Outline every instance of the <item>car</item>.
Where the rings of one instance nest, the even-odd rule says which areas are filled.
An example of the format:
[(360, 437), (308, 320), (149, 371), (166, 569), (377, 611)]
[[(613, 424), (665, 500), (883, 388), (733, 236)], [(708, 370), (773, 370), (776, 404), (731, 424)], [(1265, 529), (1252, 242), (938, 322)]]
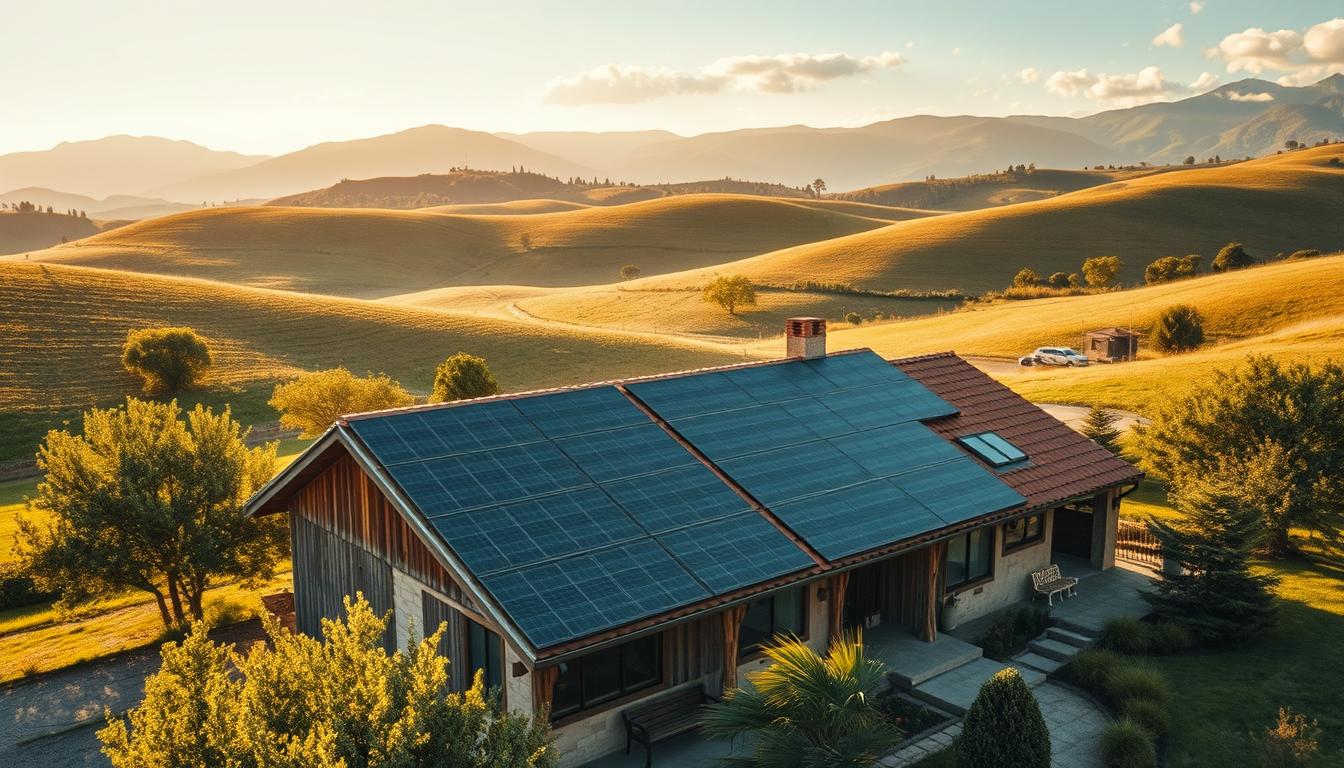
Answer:
[(1029, 355), (1019, 359), (1019, 363), (1023, 365), (1039, 364), (1044, 365), (1059, 365), (1071, 367), (1080, 366), (1086, 366), (1090, 363), (1085, 355), (1071, 348), (1065, 347), (1040, 347)]

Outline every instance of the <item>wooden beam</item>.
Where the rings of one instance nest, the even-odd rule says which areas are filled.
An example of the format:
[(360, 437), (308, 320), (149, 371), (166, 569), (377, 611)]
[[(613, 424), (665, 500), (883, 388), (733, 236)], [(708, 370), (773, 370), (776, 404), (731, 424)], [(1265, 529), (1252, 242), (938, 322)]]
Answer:
[(938, 609), (941, 601), (940, 574), (947, 542), (939, 542), (926, 548), (926, 566), (925, 598), (924, 613), (920, 635), (921, 639), (927, 642), (934, 642), (937, 638)]
[(737, 687), (737, 665), (739, 646), (740, 626), (749, 608), (745, 603), (728, 609), (722, 613), (723, 647), (722, 692), (726, 692)]
[(829, 642), (834, 643), (840, 638), (843, 631), (844, 605), (851, 572), (846, 571), (829, 578), (829, 596), (828, 606), (830, 623), (829, 630)]
[(533, 714), (539, 718), (544, 712), (550, 713), (553, 701), (554, 687), (560, 672), (558, 664), (552, 666), (533, 668), (532, 676)]

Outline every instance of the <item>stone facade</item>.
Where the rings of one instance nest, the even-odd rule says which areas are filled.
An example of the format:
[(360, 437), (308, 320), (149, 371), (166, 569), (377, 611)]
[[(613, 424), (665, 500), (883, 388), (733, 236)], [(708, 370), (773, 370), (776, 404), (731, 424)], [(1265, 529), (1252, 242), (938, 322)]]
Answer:
[[(424, 635), (422, 591), (430, 589), (410, 574), (393, 567), (392, 572), (393, 596), (393, 614), (392, 619), (396, 632), (396, 644), (399, 649), (407, 648), (413, 635), (417, 642)], [(450, 659), (450, 663), (459, 663), (457, 659)]]
[(1044, 519), (1045, 532), (1040, 541), (1007, 553), (1003, 552), (1003, 525), (994, 526), (992, 579), (958, 592), (959, 602), (955, 610), (958, 624), (978, 618), (1032, 596), (1030, 574), (1050, 565), (1054, 517), (1053, 510), (1046, 513)]

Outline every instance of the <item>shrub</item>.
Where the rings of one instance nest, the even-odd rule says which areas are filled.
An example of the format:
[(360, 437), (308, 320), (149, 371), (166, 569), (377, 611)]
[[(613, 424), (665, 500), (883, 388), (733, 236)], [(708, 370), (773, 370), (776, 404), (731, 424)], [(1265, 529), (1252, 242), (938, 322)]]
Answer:
[(1022, 608), (1011, 614), (1006, 613), (995, 617), (978, 641), (987, 657), (1002, 661), (1007, 661), (1024, 649), (1028, 642), (1042, 633), (1047, 625), (1048, 613), (1040, 608), (1032, 606)]
[(1154, 739), (1159, 739), (1165, 736), (1170, 726), (1170, 720), (1166, 706), (1158, 702), (1144, 699), (1129, 699), (1120, 708), (1121, 716), (1141, 726), (1151, 734)]
[(205, 608), (204, 621), (211, 628), (230, 626), (253, 618), (257, 612), (240, 601), (221, 597), (207, 604)]
[(858, 325), (862, 324), (863, 320), (862, 316), (857, 312), (852, 311), (844, 314), (844, 321), (852, 325)]
[(1053, 272), (1047, 280), (1048, 284), (1051, 288), (1061, 289), (1070, 287), (1070, 276), (1063, 272)]
[(1121, 666), (1110, 673), (1103, 686), (1103, 692), (1114, 707), (1120, 708), (1128, 701), (1137, 699), (1149, 701), (1165, 705), (1170, 697), (1167, 682), (1159, 671), (1143, 666)]
[(620, 268), (620, 275), (623, 280), (632, 280), (639, 277), (642, 274), (640, 268), (632, 264), (627, 264)]
[(1341, 159), (1337, 156), (1332, 156), (1328, 162), (1328, 164), (1333, 166), (1337, 166), (1341, 165)]
[(212, 364), (212, 355), (206, 340), (189, 327), (161, 327), (129, 331), (122, 350), (122, 365), (126, 370), (142, 379), (144, 392), (175, 392), (195, 386)]
[(1156, 348), (1165, 353), (1179, 353), (1196, 349), (1204, 343), (1203, 318), (1197, 309), (1189, 305), (1175, 305), (1163, 311), (1159, 316), (1150, 334), (1150, 343)]
[(1149, 264), (1145, 269), (1145, 284), (1159, 284), (1193, 276), (1197, 273), (1202, 257), (1196, 253), (1181, 257), (1168, 256), (1160, 258)]
[(1138, 619), (1131, 617), (1118, 617), (1108, 620), (1104, 625), (1098, 641), (1100, 647), (1123, 654), (1139, 654), (1148, 653), (1150, 646), (1150, 627)]
[(280, 422), (284, 427), (299, 429), (304, 437), (315, 437), (328, 429), (341, 415), (407, 406), (414, 403), (414, 397), (393, 380), (384, 374), (357, 377), (343, 367), (303, 374), (293, 381), (276, 386), (269, 404), (280, 413)]
[(1101, 736), (1100, 745), (1103, 767), (1108, 768), (1154, 768), (1157, 764), (1156, 750), (1153, 738), (1143, 726), (1128, 720), (1122, 720), (1107, 727)]
[(499, 384), (489, 369), (484, 359), (466, 353), (460, 352), (448, 358), (437, 367), (430, 400), (434, 402), (445, 402), (494, 395), (500, 392)]
[(1067, 278), (1068, 286), (1071, 288), (1077, 288), (1082, 286), (1082, 277), (1077, 273), (1070, 273)]
[(1042, 281), (1040, 275), (1034, 270), (1028, 267), (1024, 267), (1015, 274), (1012, 283), (1013, 287), (1031, 287), (1040, 285)]
[(957, 755), (957, 768), (1001, 768), (1008, 765), (1017, 768), (1049, 768), (1051, 761), (1051, 744), (1045, 722), (1035, 698), (1017, 670), (1011, 666), (997, 673), (984, 684), (966, 715)]
[(1184, 627), (1175, 623), (1162, 622), (1147, 625), (1149, 632), (1147, 653), (1161, 655), (1183, 653), (1193, 649), (1196, 644), (1196, 638)]
[(1215, 272), (1223, 272), (1243, 268), (1254, 263), (1255, 259), (1246, 252), (1243, 244), (1234, 242), (1228, 244), (1221, 249), (1215, 257), (1212, 263), (1212, 267)]
[(18, 568), (17, 564), (12, 563), (0, 566), (0, 611), (40, 604), (55, 600), (60, 594), (55, 591), (39, 589), (32, 577)]
[(1321, 251), (1317, 249), (1301, 249), (1291, 253), (1287, 258), (1291, 260), (1296, 259), (1301, 259), (1317, 257), (1321, 255)]
[(1119, 257), (1113, 256), (1104, 256), (1086, 259), (1083, 263), (1082, 271), (1088, 285), (1095, 288), (1108, 288), (1115, 284), (1123, 264)]
[(1111, 675), (1124, 664), (1120, 656), (1110, 651), (1097, 649), (1084, 649), (1076, 654), (1070, 661), (1058, 670), (1057, 674), (1064, 680), (1086, 690), (1096, 693), (1102, 692)]
[(1256, 741), (1262, 768), (1297, 768), (1308, 765), (1319, 748), (1320, 729), (1317, 721), (1307, 719), (1305, 715), (1293, 712), (1290, 708), (1280, 708), (1276, 724), (1268, 728)]
[(716, 304), (731, 314), (735, 314), (736, 307), (743, 306), (756, 306), (756, 296), (755, 287), (747, 277), (740, 275), (732, 276), (719, 276), (713, 279), (705, 288), (702, 294), (702, 299), (707, 302)]

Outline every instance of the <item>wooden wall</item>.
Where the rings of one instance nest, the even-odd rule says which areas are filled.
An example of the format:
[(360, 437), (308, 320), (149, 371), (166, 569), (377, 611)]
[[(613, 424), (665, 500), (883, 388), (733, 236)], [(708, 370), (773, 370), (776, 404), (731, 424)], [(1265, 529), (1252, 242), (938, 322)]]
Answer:
[(710, 616), (678, 625), (663, 632), (665, 676), (671, 686), (694, 680), (721, 669), (723, 640), (721, 615), (716, 613)]
[[(393, 608), (392, 566), (377, 555), (328, 531), (297, 514), (291, 513), (291, 528), (296, 622), (299, 630), (314, 637), (321, 637), (321, 618), (344, 618), (344, 597), (361, 591), (375, 613), (382, 615)], [(384, 645), (390, 652), (396, 648), (396, 631), (390, 624), (384, 636)]]
[(466, 639), (467, 625), (462, 613), (427, 592), (422, 592), (422, 620), (425, 634), (435, 632), (441, 623), (446, 623), (445, 631), (440, 640), (438, 647), (438, 653), (450, 660), (449, 673), (451, 691), (464, 691), (471, 681), (467, 679), (466, 658)]

